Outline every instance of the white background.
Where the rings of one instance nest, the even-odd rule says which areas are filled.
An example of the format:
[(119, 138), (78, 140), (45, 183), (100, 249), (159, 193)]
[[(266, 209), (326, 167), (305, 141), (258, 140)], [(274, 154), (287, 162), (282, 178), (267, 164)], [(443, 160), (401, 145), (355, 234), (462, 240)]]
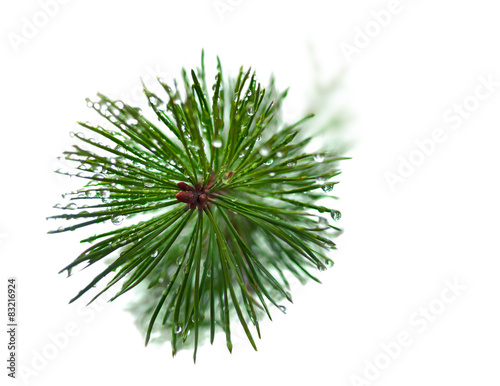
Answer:
[[(491, 94), (475, 104), (481, 77), (500, 82), (500, 10), (495, 1), (403, 0), (381, 28), (374, 13), (389, 9), (389, 1), (133, 1), (67, 1), (45, 17), (41, 1), (3, 2), (0, 7), (1, 161), (0, 231), (1, 279), (16, 275), (19, 283), (19, 364), (29, 370), (25, 384), (41, 385), (138, 384), (192, 385), (205, 384), (233, 385), (278, 384), (351, 385), (498, 385), (500, 352), (499, 272), (498, 235), (500, 86), (493, 86)], [(281, 88), (292, 86), (286, 111), (293, 116), (323, 101), (314, 91), (314, 78), (324, 85), (346, 70), (336, 104), (326, 101), (321, 108), (328, 113), (344, 105), (353, 116), (347, 134), (356, 143), (347, 153), (354, 158), (345, 163), (337, 192), (345, 232), (339, 239), (334, 268), (320, 275), (323, 284), (296, 288), (287, 314), (262, 325), (263, 336), (255, 353), (247, 342), (238, 338), (231, 356), (219, 336), (214, 347), (207, 345), (199, 349), (197, 365), (193, 365), (190, 351), (182, 351), (173, 360), (169, 346), (145, 348), (131, 316), (123, 308), (128, 300), (84, 311), (81, 304), (67, 306), (67, 302), (95, 273), (81, 272), (68, 279), (56, 273), (80, 252), (79, 235), (46, 235), (53, 225), (44, 219), (72, 183), (53, 175), (55, 158), (72, 144), (68, 134), (78, 120), (91, 120), (95, 117), (83, 101), (101, 91), (112, 96), (132, 97), (142, 77), (177, 75), (182, 66), (198, 66), (201, 47), (207, 52), (207, 68), (215, 65), (215, 54), (220, 56), (226, 69), (236, 72), (240, 65), (252, 65), (265, 81), (272, 70)], [(436, 127), (444, 131), (444, 139), (421, 158), (416, 141), (430, 140)], [(386, 173), (397, 173), (403, 160), (418, 164), (391, 188)], [(406, 332), (408, 344), (387, 361), (383, 345), (390, 345)], [(67, 329), (76, 329), (58, 351), (51, 350), (51, 336), (60, 336)], [(471, 111), (460, 121), (448, 111), (465, 102)], [(349, 56), (340, 47), (355, 44), (356, 38), (359, 50)], [(362, 44), (359, 32), (367, 29), (372, 36)], [(458, 283), (457, 296), (447, 290), (447, 283)], [(32, 20), (39, 25), (34, 33), (25, 29)], [(311, 57), (316, 57), (321, 71), (315, 72)], [(425, 320), (422, 307), (431, 309)], [(2, 364), (2, 385), (7, 376)]]

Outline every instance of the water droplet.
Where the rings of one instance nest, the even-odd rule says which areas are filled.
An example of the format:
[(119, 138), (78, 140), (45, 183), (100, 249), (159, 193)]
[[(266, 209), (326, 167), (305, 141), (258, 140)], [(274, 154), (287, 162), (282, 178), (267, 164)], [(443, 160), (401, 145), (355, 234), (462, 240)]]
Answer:
[(334, 184), (327, 184), (323, 185), (321, 189), (325, 192), (331, 192), (333, 190), (334, 186)]
[(259, 154), (264, 157), (269, 155), (270, 151), (271, 150), (267, 147), (265, 146), (259, 149)]
[(323, 217), (318, 217), (318, 222), (320, 227), (324, 227), (328, 226), (328, 220)]
[(113, 217), (111, 221), (114, 225), (119, 225), (123, 222), (124, 218), (124, 216), (119, 215), (114, 217)]
[(183, 258), (182, 254), (181, 256), (178, 257), (176, 261), (177, 266), (178, 265), (182, 264)]
[(158, 102), (157, 98), (153, 96), (150, 96), (149, 99), (150, 103), (154, 105), (156, 105)]
[(178, 334), (182, 332), (182, 327), (178, 325), (179, 326), (176, 326), (175, 330), (175, 334)]
[(97, 173), (93, 175), (94, 180), (95, 179), (99, 179), (100, 180), (104, 179), (104, 176), (101, 174)]
[(285, 154), (281, 151), (278, 151), (276, 154), (277, 157), (279, 158), (283, 158)]
[(76, 209), (77, 205), (74, 203), (70, 203), (68, 204), (63, 208), (66, 209)]
[(263, 164), (270, 166), (268, 165), (272, 165), (274, 161), (273, 159), (270, 159), (268, 160)]
[(324, 243), (324, 247), (327, 248), (334, 249), (335, 247), (335, 243), (332, 241), (327, 239)]
[(126, 124), (129, 125), (134, 125), (138, 123), (138, 121), (137, 120), (133, 118), (130, 118), (126, 120)]
[(116, 104), (116, 105), (119, 109), (123, 109), (124, 105), (121, 101), (117, 101)]
[(214, 138), (214, 140), (212, 142), (212, 146), (215, 148), (221, 148), (222, 146), (222, 140), (219, 135), (218, 137)]
[(93, 106), (95, 109), (99, 110), (101, 106), (99, 103), (94, 103)]
[(92, 103), (89, 99), (87, 102), (87, 107), (92, 108), (94, 106), (93, 101)]
[(234, 173), (232, 172), (234, 171), (228, 171), (226, 174), (225, 172), (222, 178), (225, 183), (228, 183), (229, 181), (232, 177)]
[(325, 158), (324, 154), (319, 153), (315, 155), (314, 156), (314, 160), (317, 162), (323, 162)]
[(110, 196), (110, 192), (107, 190), (102, 190), (100, 193), (101, 197), (106, 199), (107, 198), (111, 197)]
[(251, 108), (249, 108), (247, 112), (248, 116), (253, 116), (254, 114), (253, 109)]
[(256, 141), (259, 142), (262, 140), (262, 136), (260, 134), (258, 137), (257, 135)]
[(287, 164), (288, 167), (292, 167), (296, 166), (297, 162), (295, 161), (289, 161)]
[(270, 172), (269, 175), (270, 177), (274, 177), (276, 174), (274, 172)]
[(285, 306), (281, 305), (278, 305), (278, 309), (279, 308), (281, 312), (286, 313), (287, 310)]
[(337, 221), (341, 219), (341, 212), (333, 209), (330, 212), (331, 216), (334, 221)]
[(155, 250), (151, 256), (153, 257), (153, 258), (158, 256), (159, 252), (158, 250)]
[(61, 208), (62, 207), (60, 203), (58, 203), (54, 205), (53, 208)]
[(149, 187), (150, 188), (155, 186), (155, 183), (151, 182), (145, 182), (144, 185), (145, 187)]
[(87, 197), (88, 197), (92, 198), (96, 196), (96, 192), (92, 190), (90, 190), (86, 192)]

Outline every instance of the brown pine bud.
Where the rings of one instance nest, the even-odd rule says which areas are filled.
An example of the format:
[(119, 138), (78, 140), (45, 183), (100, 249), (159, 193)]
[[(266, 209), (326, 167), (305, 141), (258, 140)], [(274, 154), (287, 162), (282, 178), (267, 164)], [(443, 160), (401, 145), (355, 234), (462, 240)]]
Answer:
[(179, 188), (180, 189), (184, 191), (194, 191), (195, 189), (186, 183), (184, 182), (178, 182), (177, 185)]
[(198, 195), (195, 193), (191, 191), (185, 192), (187, 191), (182, 191), (184, 192), (178, 192), (176, 195), (177, 200), (181, 202), (189, 204), (194, 204), (194, 206), (197, 202)]

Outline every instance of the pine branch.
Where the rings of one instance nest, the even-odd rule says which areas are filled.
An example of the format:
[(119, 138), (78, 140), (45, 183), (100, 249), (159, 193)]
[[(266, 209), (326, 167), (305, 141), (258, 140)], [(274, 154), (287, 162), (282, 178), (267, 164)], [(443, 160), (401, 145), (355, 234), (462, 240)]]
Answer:
[(334, 264), (327, 255), (336, 246), (331, 239), (341, 230), (333, 224), (340, 218), (340, 212), (318, 201), (332, 203), (331, 192), (337, 182), (331, 180), (341, 174), (336, 165), (344, 158), (325, 150), (319, 153), (304, 153), (304, 148), (312, 139), (301, 129), (312, 116), (284, 126), (279, 117), (279, 110), (287, 92), (279, 94), (275, 89), (273, 79), (266, 90), (258, 83), (255, 73), (241, 69), (237, 78), (224, 80), (220, 61), (212, 92), (208, 91), (203, 59), (201, 68), (188, 74), (184, 69), (181, 81), (170, 86), (160, 80), (163, 95), (158, 95), (144, 87), (144, 92), (158, 120), (153, 124), (139, 109), (99, 94), (96, 102), (88, 101), (88, 105), (110, 123), (109, 128), (79, 122), (87, 133), (72, 133), (80, 143), (64, 154), (65, 159), (74, 164), (75, 172), (58, 172), (83, 178), (87, 182), (81, 189), (68, 194), (69, 205), (55, 205), (64, 212), (49, 218), (70, 220), (72, 224), (48, 233), (60, 233), (100, 223), (112, 222), (118, 228), (81, 240), (93, 244), (61, 271), (70, 274), (72, 269), (83, 264), (90, 266), (109, 256), (113, 261), (70, 301), (77, 300), (105, 279), (110, 279), (91, 301), (110, 289), (115, 291), (114, 300), (144, 282), (148, 286), (147, 305), (140, 310), (142, 320), (147, 320), (146, 345), (156, 331), (170, 331), (173, 356), (193, 331), (194, 360), (199, 342), (208, 335), (212, 343), (218, 328), (225, 332), (228, 349), (232, 350), (230, 325), (233, 318), (237, 318), (252, 346), (256, 349), (252, 329), (260, 339), (259, 321), (265, 313), (271, 319), (270, 304), (284, 312), (283, 299), (292, 300), (286, 275), (293, 275), (302, 282), (310, 279), (319, 281), (310, 270), (323, 270)]

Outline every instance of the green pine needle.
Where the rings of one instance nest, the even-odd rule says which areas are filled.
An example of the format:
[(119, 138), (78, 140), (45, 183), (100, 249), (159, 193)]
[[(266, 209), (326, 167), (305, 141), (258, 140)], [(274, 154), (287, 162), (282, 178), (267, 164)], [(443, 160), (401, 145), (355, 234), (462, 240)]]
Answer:
[(93, 244), (60, 272), (68, 271), (82, 264), (92, 265), (109, 256), (113, 261), (70, 301), (75, 301), (106, 278), (111, 277), (104, 288), (93, 299), (113, 287), (115, 291), (114, 299), (142, 283), (148, 285), (147, 299), (156, 303), (142, 311), (149, 321), (146, 334), (146, 345), (155, 331), (170, 330), (173, 356), (177, 352), (179, 343), (186, 343), (188, 335), (193, 332), (194, 360), (199, 342), (208, 334), (212, 343), (218, 329), (225, 331), (228, 350), (232, 350), (230, 325), (233, 318), (238, 318), (252, 346), (256, 349), (253, 328), (260, 339), (259, 321), (264, 313), (271, 319), (270, 304), (284, 312), (283, 299), (292, 300), (286, 275), (292, 274), (302, 282), (308, 278), (318, 281), (309, 271), (334, 265), (327, 255), (335, 246), (331, 239), (341, 230), (332, 223), (340, 218), (340, 213), (329, 206), (333, 197), (329, 193), (337, 182), (331, 180), (340, 173), (336, 164), (345, 158), (327, 152), (305, 153), (304, 149), (313, 139), (305, 136), (301, 128), (311, 116), (291, 125), (281, 122), (279, 111), (286, 92), (277, 93), (272, 79), (267, 89), (262, 88), (254, 73), (240, 69), (237, 79), (224, 79), (220, 63), (213, 87), (209, 92), (202, 59), (202, 68), (190, 73), (183, 71), (181, 82), (169, 86), (159, 79), (163, 96), (143, 88), (158, 122), (149, 121), (139, 109), (100, 94), (97, 102), (88, 101), (88, 105), (110, 123), (107, 128), (86, 123), (78, 123), (88, 132), (72, 134), (80, 142), (63, 156), (75, 166), (75, 173), (59, 172), (80, 177), (88, 182), (81, 189), (68, 194), (69, 203), (63, 207), (64, 213), (49, 218), (73, 220), (71, 224), (48, 233), (58, 233), (104, 222), (114, 223), (118, 228), (81, 240)]

